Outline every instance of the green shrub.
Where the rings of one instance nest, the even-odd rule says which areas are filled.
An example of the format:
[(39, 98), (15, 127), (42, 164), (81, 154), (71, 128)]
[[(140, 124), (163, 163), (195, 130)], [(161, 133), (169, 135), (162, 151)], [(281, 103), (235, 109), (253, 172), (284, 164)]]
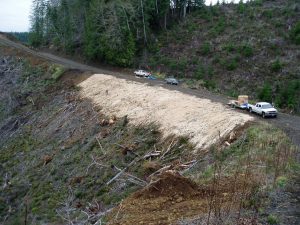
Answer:
[(225, 30), (226, 22), (225, 24), (226, 19), (223, 17), (222, 16), (219, 20), (219, 21), (215, 27), (214, 28), (215, 32), (218, 34), (220, 34), (224, 32)]
[(180, 58), (177, 63), (177, 69), (180, 70), (185, 70), (188, 64), (187, 58)]
[(227, 51), (229, 53), (230, 52), (234, 52), (236, 48), (236, 47), (233, 43), (229, 43), (223, 46), (223, 50)]
[(215, 6), (210, 5), (209, 10), (210, 8), (210, 14), (213, 16), (218, 16), (220, 14), (220, 10), (218, 4), (214, 5)]
[(253, 50), (251, 46), (247, 44), (246, 44), (244, 45), (243, 45), (239, 47), (239, 51), (242, 55), (246, 57), (250, 57), (253, 56)]
[(211, 53), (211, 47), (210, 43), (206, 42), (201, 46), (201, 54), (204, 55), (209, 55), (207, 54)]
[(203, 8), (203, 10), (199, 10), (198, 12), (200, 13), (200, 18), (208, 21), (211, 20), (212, 16), (212, 12), (211, 14), (208, 10), (205, 9), (207, 8)]
[(267, 220), (270, 225), (274, 225), (279, 223), (278, 218), (274, 215), (269, 215)]
[(197, 30), (198, 26), (197, 28), (197, 24), (193, 23), (189, 24), (188, 28), (187, 28), (189, 32), (190, 33), (196, 30)]
[(261, 90), (260, 90), (258, 95), (259, 99), (261, 99), (263, 101), (272, 102), (272, 89), (270, 85), (269, 84), (265, 84)]
[(300, 21), (298, 22), (297, 22), (293, 28), (291, 30), (289, 35), (291, 40), (295, 43), (295, 44), (300, 45)]
[(276, 185), (281, 188), (284, 188), (286, 185), (288, 181), (287, 177), (283, 176), (279, 176), (281, 177), (277, 177), (276, 181)]
[(209, 31), (210, 36), (213, 37), (217, 37), (217, 35), (219, 35), (225, 31), (226, 25), (226, 21), (225, 17), (221, 17), (214, 27), (210, 29), (212, 30)]
[(207, 76), (211, 78), (214, 74), (214, 71), (212, 66), (208, 66), (207, 71)]
[(238, 91), (234, 89), (230, 89), (227, 93), (228, 96), (235, 98), (237, 98), (239, 94), (238, 95)]
[(273, 62), (272, 62), (270, 67), (272, 72), (278, 72), (283, 68), (283, 64), (277, 59)]
[(282, 85), (279, 89), (278, 94), (276, 97), (276, 104), (281, 108), (287, 108), (295, 110), (297, 112), (299, 112), (300, 110), (300, 80), (296, 79), (297, 80), (292, 80), (287, 83), (283, 84)]
[(240, 0), (237, 7), (237, 11), (241, 14), (245, 13), (247, 8), (246, 7), (246, 6), (243, 1), (244, 0)]
[(169, 66), (171, 70), (177, 70), (178, 66), (177, 68), (178, 64), (177, 61), (173, 59), (169, 59), (168, 64), (165, 64)]
[(226, 60), (225, 62), (225, 66), (228, 71), (232, 71), (236, 69), (238, 66), (237, 60), (235, 59), (229, 59), (231, 60)]
[(214, 90), (216, 87), (216, 82), (214, 80), (208, 79), (210, 80), (206, 80), (204, 81), (204, 85), (207, 89), (211, 90)]
[(203, 65), (199, 65), (197, 68), (196, 72), (195, 73), (195, 78), (199, 80), (204, 78), (205, 73), (205, 69), (204, 69)]
[(264, 12), (263, 10), (262, 16), (270, 19), (273, 17), (273, 13), (272, 10), (265, 10)]

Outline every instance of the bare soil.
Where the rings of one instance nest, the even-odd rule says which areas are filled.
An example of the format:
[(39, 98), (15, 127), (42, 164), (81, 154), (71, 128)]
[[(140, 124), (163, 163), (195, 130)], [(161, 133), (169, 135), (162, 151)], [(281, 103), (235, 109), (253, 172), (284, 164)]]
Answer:
[[(158, 177), (158, 180), (154, 182), (147, 187), (135, 193), (125, 200), (117, 207), (113, 211), (108, 217), (110, 224), (178, 224), (178, 221), (183, 218), (192, 218), (199, 215), (206, 215), (211, 210), (222, 210), (226, 208), (227, 211), (236, 210), (238, 206), (238, 197), (242, 192), (246, 193), (250, 193), (252, 189), (257, 183), (254, 179), (248, 178), (247, 179), (240, 177), (239, 182), (236, 182), (231, 179), (223, 180), (217, 185), (212, 184), (199, 186), (190, 180), (173, 171), (167, 171)], [(215, 202), (215, 198), (219, 200), (220, 206)], [(206, 219), (204, 224), (207, 224), (207, 217)]]

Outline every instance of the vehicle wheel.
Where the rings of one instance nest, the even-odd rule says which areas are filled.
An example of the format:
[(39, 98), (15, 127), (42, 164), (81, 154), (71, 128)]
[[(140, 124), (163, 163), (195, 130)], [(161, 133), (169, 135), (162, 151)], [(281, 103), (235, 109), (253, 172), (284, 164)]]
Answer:
[(252, 113), (253, 112), (251, 107), (250, 109), (249, 107), (249, 112)]
[(274, 118), (277, 118), (277, 115), (274, 115)]
[(262, 117), (265, 118), (265, 112), (262, 112)]

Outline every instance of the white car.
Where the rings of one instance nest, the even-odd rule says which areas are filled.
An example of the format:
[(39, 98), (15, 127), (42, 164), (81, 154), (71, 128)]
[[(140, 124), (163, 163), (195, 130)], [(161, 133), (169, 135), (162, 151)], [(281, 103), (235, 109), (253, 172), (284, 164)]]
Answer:
[(272, 106), (272, 104), (265, 102), (259, 102), (254, 105), (248, 104), (248, 108), (250, 113), (254, 112), (262, 116), (263, 118), (268, 117), (277, 117), (277, 113), (278, 113), (276, 109)]
[(139, 77), (147, 77), (151, 75), (152, 74), (144, 70), (137, 70), (133, 72), (135, 73), (134, 74)]

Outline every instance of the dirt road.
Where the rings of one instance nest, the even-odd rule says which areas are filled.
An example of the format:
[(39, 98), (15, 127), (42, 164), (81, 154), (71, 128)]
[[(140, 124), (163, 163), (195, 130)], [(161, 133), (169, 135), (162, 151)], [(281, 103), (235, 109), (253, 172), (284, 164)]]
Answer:
[[(8, 40), (4, 36), (0, 34), (0, 44), (6, 46), (13, 47), (26, 52), (50, 61), (64, 66), (72, 69), (76, 69), (84, 71), (90, 71), (98, 74), (102, 74), (111, 75), (115, 77), (132, 81), (149, 84), (149, 86), (161, 86), (167, 89), (179, 91), (185, 94), (191, 95), (195, 97), (207, 99), (212, 102), (224, 104), (228, 102), (228, 97), (212, 93), (206, 90), (194, 90), (188, 89), (178, 86), (178, 87), (167, 85), (161, 80), (151, 80), (135, 78), (133, 75), (122, 72), (111, 71), (87, 65), (64, 58), (47, 53), (43, 52), (34, 51), (21, 44)], [(288, 135), (294, 143), (300, 147), (300, 117), (282, 113), (279, 114), (277, 119), (266, 119), (266, 121), (275, 125), (283, 129)], [(244, 114), (248, 112), (240, 112)], [(255, 118), (260, 119), (258, 116)]]

